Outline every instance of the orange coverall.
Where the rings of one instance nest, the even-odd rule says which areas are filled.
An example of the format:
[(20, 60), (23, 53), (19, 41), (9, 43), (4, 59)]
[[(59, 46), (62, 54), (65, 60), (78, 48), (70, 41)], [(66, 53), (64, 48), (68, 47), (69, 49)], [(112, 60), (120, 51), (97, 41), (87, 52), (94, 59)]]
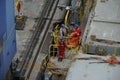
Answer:
[(73, 32), (77, 33), (76, 34), (77, 40), (76, 38), (76, 43), (79, 44), (79, 42), (81, 34), (81, 30), (78, 26), (77, 30), (76, 28), (73, 28)]
[(77, 39), (76, 34), (77, 33), (73, 32), (69, 35), (69, 46), (67, 47), (71, 48), (76, 46), (77, 44)]

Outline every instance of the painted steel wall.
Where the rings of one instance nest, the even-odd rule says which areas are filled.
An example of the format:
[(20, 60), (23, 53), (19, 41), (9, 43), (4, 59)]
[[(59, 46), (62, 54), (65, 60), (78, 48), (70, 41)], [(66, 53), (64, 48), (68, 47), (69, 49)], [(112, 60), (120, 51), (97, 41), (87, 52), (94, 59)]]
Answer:
[(3, 0), (0, 0), (0, 41), (2, 39), (3, 35), (6, 31), (6, 26), (5, 28), (6, 24), (6, 20), (5, 22), (6, 18), (6, 16), (5, 12), (6, 14), (5, 7), (6, 9), (5, 4), (6, 6), (5, 2), (7, 1)]
[(5, 75), (6, 75), (7, 72), (9, 68), (13, 57), (14, 57), (16, 50), (16, 35), (14, 19), (14, 0), (0, 0), (0, 40), (2, 40), (2, 44), (3, 44), (2, 48), (2, 52), (0, 52), (0, 80), (3, 80)]

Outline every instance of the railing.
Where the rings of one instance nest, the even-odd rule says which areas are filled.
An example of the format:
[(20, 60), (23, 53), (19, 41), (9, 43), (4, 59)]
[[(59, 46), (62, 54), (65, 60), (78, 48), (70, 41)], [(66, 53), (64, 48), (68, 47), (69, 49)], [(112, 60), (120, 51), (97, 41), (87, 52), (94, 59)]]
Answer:
[[(51, 57), (55, 58), (54, 57), (58, 55), (58, 46), (57, 42), (58, 44), (58, 40), (55, 44), (50, 44), (49, 47), (49, 55), (48, 53), (49, 58)], [(76, 46), (72, 46), (71, 48), (68, 47), (69, 49), (76, 52), (77, 53), (78, 53), (80, 46), (81, 45), (74, 45)], [(67, 44), (67, 46), (69, 46), (69, 37), (63, 36), (65, 37), (63, 37), (65, 41)], [(57, 37), (59, 37), (58, 35)]]
[[(58, 45), (54, 44), (50, 44), (49, 49), (49, 59), (50, 57), (50, 56), (55, 57), (55, 52), (57, 55), (58, 51)], [(51, 49), (52, 47), (52, 51)], [(52, 52), (52, 56), (51, 54)]]

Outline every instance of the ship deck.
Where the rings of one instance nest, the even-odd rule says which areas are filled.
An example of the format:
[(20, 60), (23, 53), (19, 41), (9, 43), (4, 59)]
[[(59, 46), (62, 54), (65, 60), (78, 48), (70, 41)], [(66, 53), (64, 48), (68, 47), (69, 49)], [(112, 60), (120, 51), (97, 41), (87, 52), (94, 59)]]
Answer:
[[(101, 58), (100, 60), (90, 59), (92, 60), (77, 60), (74, 62), (72, 64), (69, 70), (67, 75), (66, 80), (76, 80), (74, 79), (79, 80), (79, 79), (83, 80), (119, 80), (120, 78), (119, 73), (120, 75), (120, 65), (118, 64), (101, 63), (98, 62), (101, 62), (101, 60), (102, 59), (105, 59), (109, 57), (103, 56), (90, 55), (86, 54), (78, 54), (76, 58), (96, 57), (100, 57)], [(118, 60), (120, 60), (120, 58), (117, 57)], [(98, 63), (96, 63), (97, 61)]]

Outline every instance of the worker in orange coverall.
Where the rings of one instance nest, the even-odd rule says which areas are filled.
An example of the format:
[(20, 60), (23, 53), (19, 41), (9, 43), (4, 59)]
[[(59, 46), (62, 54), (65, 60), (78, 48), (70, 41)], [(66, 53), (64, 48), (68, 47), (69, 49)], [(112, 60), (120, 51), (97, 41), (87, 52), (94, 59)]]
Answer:
[(62, 37), (60, 39), (59, 37), (58, 46), (58, 61), (62, 61), (64, 55), (65, 49), (66, 48), (67, 48), (66, 42), (64, 41)]
[(73, 32), (77, 33), (76, 34), (77, 39), (76, 40), (77, 44), (81, 43), (80, 42), (79, 39), (80, 41), (81, 31), (81, 30), (78, 24), (74, 24)]
[(77, 36), (75, 32), (73, 32), (69, 34), (69, 45), (68, 46), (69, 48), (76, 47), (77, 43), (76, 44), (77, 38)]

